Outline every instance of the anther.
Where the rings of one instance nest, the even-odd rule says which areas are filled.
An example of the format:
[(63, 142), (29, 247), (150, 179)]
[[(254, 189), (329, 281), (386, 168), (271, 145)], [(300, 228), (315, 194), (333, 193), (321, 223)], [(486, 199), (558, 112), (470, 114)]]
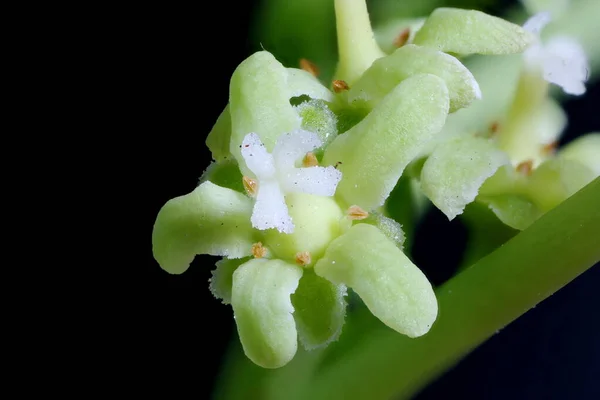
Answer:
[(554, 153), (558, 145), (558, 143), (559, 142), (556, 141), (543, 145), (542, 150), (542, 154), (546, 155), (550, 155)]
[(257, 181), (246, 176), (244, 176), (243, 179), (243, 184), (244, 188), (249, 196), (253, 197), (256, 195), (257, 189)]
[(298, 252), (295, 257), (296, 263), (302, 266), (305, 266), (311, 263), (311, 256), (309, 252), (305, 251), (303, 252)]
[(489, 132), (493, 135), (494, 135), (499, 132), (500, 125), (498, 121), (495, 121), (491, 123), (489, 127)]
[(517, 172), (518, 172), (524, 175), (529, 176), (531, 173), (533, 169), (533, 160), (529, 159), (518, 164), (516, 167)]
[(349, 90), (349, 86), (348, 85), (345, 81), (341, 80), (334, 80), (332, 84), (334, 92), (337, 93), (342, 93), (340, 92), (345, 91)]
[(319, 73), (319, 70), (317, 66), (312, 62), (304, 58), (302, 58), (299, 63), (301, 69), (308, 72), (312, 74), (313, 76), (318, 77)]
[(406, 44), (410, 36), (410, 28), (405, 28), (395, 39), (393, 43), (396, 48), (400, 48)]
[(351, 220), (362, 220), (368, 217), (369, 213), (358, 206), (356, 205), (355, 205), (348, 207), (347, 214)]
[(258, 242), (253, 244), (251, 249), (252, 255), (256, 258), (261, 258), (267, 255), (267, 249), (263, 246), (261, 242)]
[(302, 162), (303, 167), (311, 167), (318, 166), (318, 161), (316, 157), (312, 152), (308, 152), (303, 159)]

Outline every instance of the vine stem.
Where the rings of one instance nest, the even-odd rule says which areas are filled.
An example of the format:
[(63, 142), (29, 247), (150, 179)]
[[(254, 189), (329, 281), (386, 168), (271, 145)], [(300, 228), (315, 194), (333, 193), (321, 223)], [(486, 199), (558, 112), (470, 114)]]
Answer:
[(302, 388), (303, 398), (318, 399), (384, 399), (409, 397), (492, 335), (564, 286), (600, 260), (600, 209), (597, 205), (600, 200), (600, 177), (596, 179), (584, 188), (496, 250), (438, 288), (439, 314), (438, 319), (429, 333), (419, 339), (410, 339), (388, 329), (374, 332), (333, 362), (326, 364), (314, 374), (314, 381)]

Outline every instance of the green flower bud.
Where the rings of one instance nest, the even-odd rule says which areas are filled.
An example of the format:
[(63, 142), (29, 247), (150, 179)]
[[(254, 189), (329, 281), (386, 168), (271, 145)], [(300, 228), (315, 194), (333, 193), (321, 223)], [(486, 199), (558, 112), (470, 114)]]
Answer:
[(277, 260), (254, 259), (240, 266), (233, 274), (233, 283), (231, 303), (233, 308), (238, 332), (245, 354), (256, 364), (265, 368), (278, 368), (288, 363), (296, 353), (297, 347), (297, 333), (293, 315), (294, 309), (289, 296), (295, 292), (303, 272), (302, 268)]
[(448, 89), (450, 100), (450, 113), (467, 106), (474, 100), (482, 96), (477, 82), (470, 71), (456, 58), (444, 53), (431, 49), (414, 45), (405, 45), (388, 56), (376, 60), (350, 90), (347, 97), (350, 103), (357, 102), (364, 103), (371, 108), (378, 104), (391, 90), (404, 80), (416, 74), (431, 74), (443, 79)]
[(413, 43), (418, 45), (431, 47), (444, 52), (464, 55), (473, 54), (484, 54), (491, 55), (512, 54), (522, 52), (534, 41), (535, 37), (521, 27), (502, 19), (474, 10), (467, 10), (452, 8), (438, 8), (432, 12), (415, 36)]
[(293, 68), (287, 68), (287, 87), (290, 93), (290, 97), (298, 97), (304, 95), (308, 96), (313, 99), (320, 99), (329, 102), (333, 101), (333, 94), (330, 90), (323, 86), (317, 78), (308, 72), (301, 69)]
[(383, 99), (377, 107), (358, 124), (344, 134), (337, 137), (326, 149), (323, 161), (327, 165), (336, 165), (343, 174), (335, 195), (347, 205), (357, 205), (369, 211), (383, 205), (407, 164), (416, 157), (428, 141), (441, 130), (448, 112), (449, 103), (448, 90), (443, 80), (433, 75), (419, 74), (403, 81)]
[(261, 51), (253, 54), (241, 63), (234, 72), (231, 79), (229, 106), (231, 115), (232, 127), (230, 146), (230, 151), (237, 160), (244, 175), (248, 175), (249, 171), (242, 156), (240, 147), (245, 136), (250, 133), (256, 133), (268, 151), (272, 151), (279, 136), (283, 133), (292, 131), (300, 127), (301, 120), (289, 101), (291, 93), (287, 86), (288, 72), (271, 54), (265, 51)]
[(462, 213), (466, 205), (474, 201), (478, 193), (479, 189), (486, 179), (493, 175), (500, 166), (508, 164), (509, 160), (505, 153), (495, 147), (494, 143), (487, 139), (475, 137), (468, 137), (458, 139), (437, 147), (426, 161), (421, 172), (421, 186), (424, 193), (450, 220)]
[(424, 274), (377, 228), (368, 224), (357, 224), (346, 233), (333, 241), (328, 248), (323, 258), (318, 261), (314, 268), (316, 273), (334, 283), (347, 285), (357, 293), (372, 313), (389, 327), (410, 337), (418, 337), (428, 332), (436, 318), (438, 309), (435, 295), (431, 286)]
[(160, 210), (155, 223), (152, 235), (153, 255), (163, 269), (172, 274), (179, 274), (184, 272), (197, 254), (206, 254), (224, 256), (231, 258), (239, 258), (250, 255), (251, 246), (255, 239), (255, 233), (252, 229), (250, 222), (252, 203), (250, 199), (241, 193), (225, 188), (220, 187), (210, 182), (204, 182), (189, 194), (169, 200)]

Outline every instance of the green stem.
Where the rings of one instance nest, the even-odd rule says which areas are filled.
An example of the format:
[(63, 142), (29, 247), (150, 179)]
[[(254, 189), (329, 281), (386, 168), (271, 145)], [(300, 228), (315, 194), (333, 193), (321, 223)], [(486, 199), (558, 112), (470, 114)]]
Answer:
[(338, 43), (339, 63), (335, 75), (335, 79), (345, 80), (351, 86), (375, 60), (385, 55), (376, 42), (371, 26), (365, 0), (335, 0), (335, 6), (336, 24)]
[(519, 231), (508, 226), (501, 222), (495, 214), (485, 205), (476, 201), (468, 205), (461, 216), (461, 218), (469, 230), (467, 246), (458, 269), (462, 271), (499, 247), (516, 235)]
[(410, 339), (387, 329), (374, 332), (365, 340), (357, 344), (335, 362), (326, 364), (315, 375), (315, 380), (306, 390), (304, 398), (317, 399), (384, 399), (409, 397), (492, 335), (564, 286), (600, 260), (600, 210), (597, 206), (600, 196), (600, 178), (596, 178), (593, 182), (552, 210), (498, 249), (452, 279), (437, 290), (440, 310), (438, 319), (429, 333), (419, 339)]

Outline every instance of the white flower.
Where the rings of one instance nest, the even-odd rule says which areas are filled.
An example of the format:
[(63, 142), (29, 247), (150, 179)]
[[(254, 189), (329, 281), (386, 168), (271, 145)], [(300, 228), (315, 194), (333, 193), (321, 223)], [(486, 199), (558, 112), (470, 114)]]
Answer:
[(531, 68), (536, 69), (541, 69), (545, 80), (561, 87), (565, 93), (576, 95), (582, 95), (586, 90), (584, 83), (588, 77), (589, 66), (585, 53), (580, 44), (573, 39), (568, 37), (556, 36), (552, 38), (544, 45), (541, 42), (540, 33), (543, 28), (551, 19), (550, 13), (546, 12), (541, 12), (533, 16), (524, 24), (523, 28), (538, 36), (538, 40), (527, 49), (524, 54), (526, 64)]
[(255, 174), (258, 188), (256, 195), (251, 221), (253, 227), (260, 230), (274, 228), (283, 233), (293, 233), (294, 225), (288, 212), (284, 197), (286, 193), (302, 192), (310, 194), (325, 196), (333, 196), (341, 177), (341, 172), (332, 166), (326, 167), (315, 166), (304, 168), (297, 168), (296, 163), (304, 157), (306, 153), (320, 146), (321, 141), (316, 134), (299, 129), (289, 133), (282, 134), (278, 139), (272, 153), (268, 153), (265, 147), (256, 133), (250, 133), (245, 136), (242, 144), (241, 153), (249, 169)]

